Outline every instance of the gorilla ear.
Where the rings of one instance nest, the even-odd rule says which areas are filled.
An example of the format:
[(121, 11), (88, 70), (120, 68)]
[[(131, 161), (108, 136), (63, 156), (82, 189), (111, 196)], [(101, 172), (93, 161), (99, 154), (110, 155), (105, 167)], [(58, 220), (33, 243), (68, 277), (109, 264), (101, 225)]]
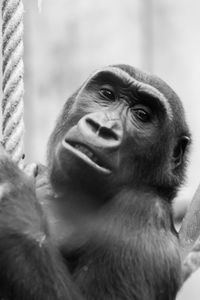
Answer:
[(174, 168), (178, 167), (181, 163), (182, 164), (184, 154), (187, 147), (190, 141), (190, 138), (187, 136), (183, 136), (178, 140), (177, 144), (174, 149), (173, 156), (173, 160)]

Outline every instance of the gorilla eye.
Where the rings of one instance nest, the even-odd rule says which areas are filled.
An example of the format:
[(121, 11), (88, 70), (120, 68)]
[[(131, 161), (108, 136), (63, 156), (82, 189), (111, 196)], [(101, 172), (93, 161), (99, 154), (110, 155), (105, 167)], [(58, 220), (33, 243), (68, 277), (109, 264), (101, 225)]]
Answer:
[(99, 92), (102, 97), (109, 100), (114, 101), (116, 100), (116, 95), (112, 87), (110, 86), (103, 86), (100, 90)]
[(142, 105), (137, 105), (133, 107), (132, 110), (134, 114), (137, 119), (143, 122), (150, 122), (151, 120), (152, 114), (151, 110), (147, 107)]

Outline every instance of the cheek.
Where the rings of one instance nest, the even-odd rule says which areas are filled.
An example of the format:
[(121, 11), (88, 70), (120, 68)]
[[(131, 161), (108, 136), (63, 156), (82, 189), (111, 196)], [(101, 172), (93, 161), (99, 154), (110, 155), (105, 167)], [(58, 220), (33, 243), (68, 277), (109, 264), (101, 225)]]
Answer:
[(156, 164), (156, 162), (158, 166), (161, 155), (163, 158), (163, 145), (160, 145), (160, 138), (158, 134), (157, 130), (153, 131), (145, 132), (135, 129), (130, 132), (125, 132), (125, 136), (124, 141), (120, 150), (120, 164), (119, 171), (121, 176), (125, 178), (138, 176), (140, 172), (143, 172), (143, 168), (146, 170), (150, 168)]
[(156, 145), (159, 145), (159, 140), (157, 131), (154, 129), (146, 129), (145, 131), (140, 129), (135, 128), (133, 129), (129, 129), (129, 131), (125, 133), (124, 146), (125, 151), (122, 152), (124, 152), (126, 156), (134, 157), (135, 155), (140, 156), (147, 155), (150, 151), (152, 155), (152, 153), (151, 149)]

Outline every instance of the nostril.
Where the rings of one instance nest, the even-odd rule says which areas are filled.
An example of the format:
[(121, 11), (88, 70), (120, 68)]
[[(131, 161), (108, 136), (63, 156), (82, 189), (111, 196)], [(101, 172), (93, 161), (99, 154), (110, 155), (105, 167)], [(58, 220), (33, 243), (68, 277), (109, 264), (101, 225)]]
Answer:
[(110, 126), (107, 126), (103, 124), (102, 123), (97, 121), (92, 118), (86, 118), (85, 121), (86, 126), (87, 124), (87, 128), (100, 137), (106, 140), (113, 140), (118, 141), (119, 139), (119, 137), (116, 131), (116, 130), (113, 129), (114, 125), (110, 122), (107, 124)]
[(100, 136), (105, 139), (110, 140), (118, 140), (118, 135), (112, 130), (106, 127), (100, 127), (99, 130), (99, 136)]
[(85, 120), (87, 125), (90, 127), (93, 132), (98, 132), (98, 131), (100, 127), (100, 125), (92, 119), (88, 118)]

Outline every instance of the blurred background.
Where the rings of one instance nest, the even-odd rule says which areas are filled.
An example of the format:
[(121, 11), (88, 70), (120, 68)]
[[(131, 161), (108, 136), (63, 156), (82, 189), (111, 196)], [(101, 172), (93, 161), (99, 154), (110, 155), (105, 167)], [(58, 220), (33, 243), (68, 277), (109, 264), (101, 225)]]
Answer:
[(189, 164), (188, 179), (186, 184), (179, 196), (183, 204), (190, 200), (200, 180), (200, 83), (200, 20), (199, 16), (200, 4), (198, 0), (191, 1), (187, 0), (103, 0), (99, 1), (89, 0), (43, 0), (41, 12), (39, 12), (37, 0), (24, 1), (25, 10), (24, 19), (24, 41), (25, 51), (24, 55), (25, 71), (25, 120), (26, 134), (25, 141), (27, 162), (36, 161), (45, 162), (46, 145), (49, 134), (54, 126), (55, 120), (65, 100), (86, 78), (94, 70), (102, 66), (115, 63), (127, 63), (159, 75), (172, 86), (182, 99), (193, 136), (192, 154)]

